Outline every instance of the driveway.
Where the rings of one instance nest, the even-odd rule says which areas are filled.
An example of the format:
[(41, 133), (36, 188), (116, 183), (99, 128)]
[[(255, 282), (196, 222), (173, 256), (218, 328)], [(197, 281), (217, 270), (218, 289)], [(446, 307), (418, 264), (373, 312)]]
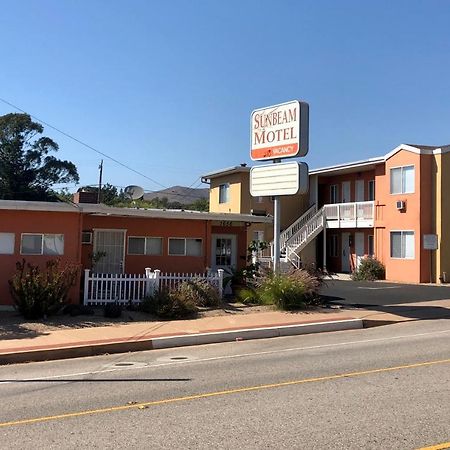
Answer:
[(450, 286), (415, 285), (381, 282), (362, 282), (335, 280), (328, 280), (320, 292), (328, 301), (341, 304), (366, 307), (365, 306), (404, 304), (436, 300), (443, 300), (450, 299)]

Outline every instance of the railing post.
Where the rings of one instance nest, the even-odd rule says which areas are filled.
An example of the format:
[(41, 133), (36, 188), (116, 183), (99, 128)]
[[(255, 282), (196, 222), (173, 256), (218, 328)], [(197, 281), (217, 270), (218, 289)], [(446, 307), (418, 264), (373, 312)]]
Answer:
[(87, 305), (88, 298), (89, 280), (90, 269), (85, 269), (84, 274), (84, 285), (83, 300), (83, 304), (86, 305)]
[(355, 226), (357, 226), (357, 202), (355, 202), (354, 205), (354, 214)]
[(160, 276), (161, 270), (157, 269), (154, 272), (154, 277), (155, 281), (154, 285), (159, 292), (160, 289)]
[(218, 286), (219, 296), (221, 300), (223, 297), (223, 285), (224, 273), (224, 269), (219, 269), (217, 270), (218, 274)]
[(146, 283), (145, 288), (145, 296), (149, 296), (151, 292), (151, 281), (152, 275), (151, 268), (147, 267), (145, 270)]

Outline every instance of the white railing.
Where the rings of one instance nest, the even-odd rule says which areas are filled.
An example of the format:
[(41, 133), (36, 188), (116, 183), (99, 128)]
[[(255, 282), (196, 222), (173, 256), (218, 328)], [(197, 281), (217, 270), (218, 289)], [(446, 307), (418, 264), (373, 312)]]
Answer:
[(356, 227), (359, 220), (361, 222), (374, 220), (374, 201), (367, 201), (365, 202), (356, 202), (348, 203), (330, 204), (324, 205), (325, 216), (328, 222), (337, 221), (338, 224), (348, 222), (353, 222)]
[(299, 218), (287, 228), (280, 233), (280, 248), (282, 249), (286, 246), (286, 242), (294, 236), (310, 219), (314, 216), (317, 211), (317, 207), (315, 203)]
[(221, 299), (223, 295), (223, 287), (224, 269), (218, 269), (217, 272), (199, 273), (163, 273), (159, 270), (152, 271), (150, 268), (146, 268), (145, 274), (104, 274), (90, 273), (89, 269), (85, 269), (84, 288), (84, 299), (83, 301), (85, 305), (104, 305), (110, 303), (125, 305), (131, 303), (135, 304), (139, 303), (146, 297), (153, 294), (157, 290), (166, 287), (170, 289), (176, 288), (181, 282), (194, 279), (206, 280), (210, 284), (216, 288)]
[(316, 212), (312, 218), (287, 242), (286, 247), (286, 255), (288, 259), (292, 259), (291, 254), (296, 252), (304, 246), (314, 237), (321, 231), (324, 225), (324, 212), (322, 207), (320, 210)]

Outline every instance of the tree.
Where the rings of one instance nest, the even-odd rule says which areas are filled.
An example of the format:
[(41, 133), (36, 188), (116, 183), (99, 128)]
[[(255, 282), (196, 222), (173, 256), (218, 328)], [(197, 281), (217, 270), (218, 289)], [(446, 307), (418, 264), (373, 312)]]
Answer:
[(55, 200), (55, 196), (52, 190), (52, 186), (57, 183), (79, 182), (79, 177), (76, 167), (72, 162), (59, 160), (48, 153), (58, 151), (58, 146), (51, 138), (40, 136), (43, 132), (43, 126), (37, 122), (33, 122), (28, 114), (11, 113), (0, 117), (0, 199), (23, 200), (37, 200), (41, 201)]

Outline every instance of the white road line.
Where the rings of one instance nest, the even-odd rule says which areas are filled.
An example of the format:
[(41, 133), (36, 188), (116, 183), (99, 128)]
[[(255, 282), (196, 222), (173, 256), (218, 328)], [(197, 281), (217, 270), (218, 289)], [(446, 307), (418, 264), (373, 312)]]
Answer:
[(73, 373), (43, 377), (28, 378), (22, 379), (3, 381), (0, 380), (0, 385), (10, 384), (18, 382), (28, 382), (57, 379), (69, 377), (74, 377), (130, 370), (150, 369), (175, 365), (214, 361), (256, 356), (260, 356), (298, 351), (311, 350), (325, 348), (339, 347), (351, 345), (387, 341), (426, 336), (429, 336), (450, 333), (450, 329), (440, 331), (414, 334), (410, 335), (403, 335), (391, 337), (370, 339), (318, 345), (305, 347), (298, 347), (285, 349), (230, 355), (221, 356), (206, 358), (191, 360), (181, 360), (163, 363), (146, 365), (141, 367), (124, 367), (98, 370), (94, 371)]
[(372, 290), (376, 290), (393, 289), (398, 289), (402, 287), (398, 286), (389, 286), (387, 287), (356, 287), (359, 289)]

